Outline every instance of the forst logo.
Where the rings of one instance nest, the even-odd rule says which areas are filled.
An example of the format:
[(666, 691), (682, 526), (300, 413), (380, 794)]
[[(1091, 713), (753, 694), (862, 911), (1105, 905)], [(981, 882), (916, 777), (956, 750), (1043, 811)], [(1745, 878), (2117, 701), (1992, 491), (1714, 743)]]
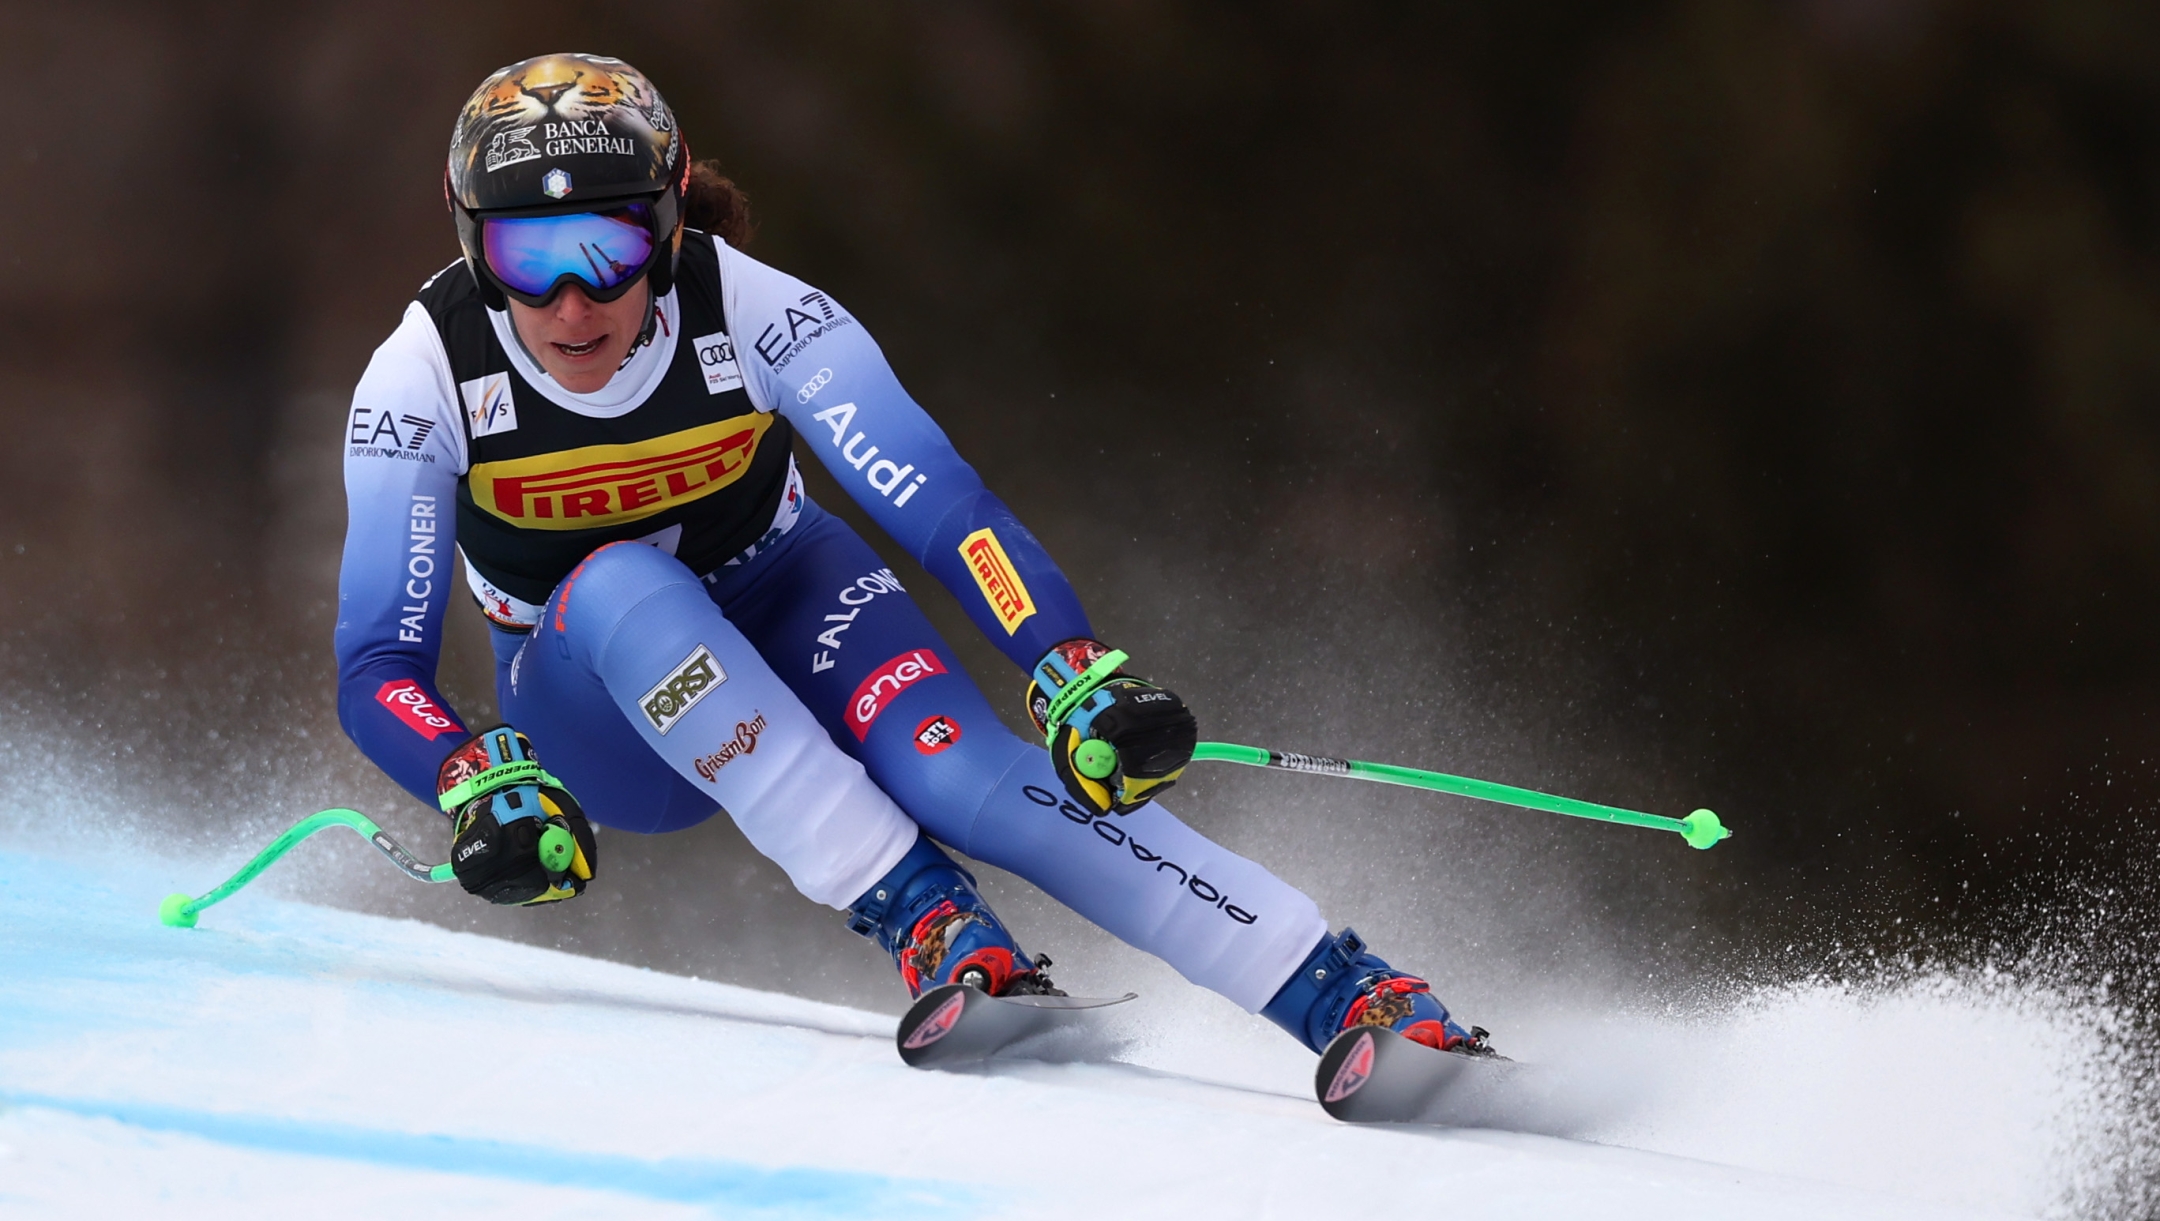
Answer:
[(432, 701), (413, 679), (387, 681), (378, 691), (376, 700), (411, 729), (430, 741), (447, 732), (463, 732), (462, 727)]
[(916, 650), (891, 659), (867, 676), (856, 690), (847, 707), (846, 718), (850, 729), (859, 740), (866, 740), (867, 734), (885, 707), (902, 692), (922, 679), (947, 672), (934, 655), (925, 650)]
[(727, 675), (708, 648), (701, 644), (665, 678), (641, 698), (640, 705), (648, 720), (659, 733), (665, 735), (698, 703), (727, 680)]

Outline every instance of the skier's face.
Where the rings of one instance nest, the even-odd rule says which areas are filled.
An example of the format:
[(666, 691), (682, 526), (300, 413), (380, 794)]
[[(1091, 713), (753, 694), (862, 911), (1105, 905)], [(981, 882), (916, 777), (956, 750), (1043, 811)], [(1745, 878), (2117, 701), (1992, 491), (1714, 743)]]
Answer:
[(595, 303), (574, 283), (565, 284), (552, 302), (542, 307), (527, 306), (513, 299), (507, 302), (512, 320), (525, 347), (556, 382), (573, 393), (591, 393), (604, 387), (624, 360), (641, 331), (652, 299), (649, 286), (642, 285), (611, 302)]

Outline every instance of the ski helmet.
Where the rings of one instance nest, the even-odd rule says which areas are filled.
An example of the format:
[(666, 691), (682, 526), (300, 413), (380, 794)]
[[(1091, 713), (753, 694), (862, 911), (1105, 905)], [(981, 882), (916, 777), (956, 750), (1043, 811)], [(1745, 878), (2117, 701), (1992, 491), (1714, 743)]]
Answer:
[[(552, 297), (565, 280), (576, 278), (596, 300), (613, 300), (647, 275), (657, 297), (672, 288), (678, 223), (690, 168), (689, 154), (668, 106), (644, 74), (622, 60), (583, 54), (553, 54), (521, 61), (493, 72), (468, 99), (455, 125), (445, 174), (445, 195), (456, 222), (460, 245), (487, 305), (502, 310), (506, 293), (537, 305)], [(602, 269), (594, 262), (591, 277), (541, 260), (523, 285), (509, 283), (490, 262), (487, 221), (597, 213), (645, 229), (643, 263)], [(585, 254), (585, 243), (572, 241), (564, 247)]]

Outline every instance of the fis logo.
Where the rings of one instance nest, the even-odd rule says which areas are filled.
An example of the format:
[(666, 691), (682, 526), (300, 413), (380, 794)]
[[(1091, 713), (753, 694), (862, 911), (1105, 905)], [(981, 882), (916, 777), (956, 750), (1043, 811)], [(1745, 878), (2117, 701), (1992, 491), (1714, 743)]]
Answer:
[(498, 372), (460, 383), (458, 388), (468, 419), (471, 437), (478, 438), (515, 430), (518, 424), (508, 372)]
[(693, 348), (708, 394), (715, 395), (742, 387), (743, 379), (731, 337), (725, 331), (693, 339)]
[(899, 694), (922, 679), (947, 672), (934, 655), (925, 650), (917, 650), (892, 658), (866, 677), (851, 698), (846, 710), (846, 718), (850, 729), (859, 741), (866, 740), (868, 732), (881, 713)]
[(634, 522), (704, 497), (735, 482), (745, 472), (772, 417), (753, 413), (631, 444), (592, 446), (473, 466), (470, 477), (479, 508), (522, 529), (579, 530)]
[(641, 698), (640, 705), (649, 722), (662, 735), (667, 734), (678, 721), (715, 689), (727, 681), (727, 675), (708, 648), (701, 643), (686, 659)]
[(970, 534), (960, 543), (959, 552), (968, 565), (978, 587), (999, 623), (1009, 636), (1015, 634), (1020, 624), (1037, 611), (1030, 594), (1014, 569), (1006, 553), (990, 528), (984, 528)]

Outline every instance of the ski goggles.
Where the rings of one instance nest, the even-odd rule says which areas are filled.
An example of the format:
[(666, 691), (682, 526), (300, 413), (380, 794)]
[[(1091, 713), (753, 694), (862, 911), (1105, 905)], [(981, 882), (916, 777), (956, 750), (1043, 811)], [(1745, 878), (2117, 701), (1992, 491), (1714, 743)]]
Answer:
[(523, 217), (482, 217), (479, 221), (480, 246), (489, 272), (508, 296), (534, 307), (546, 306), (565, 282), (574, 282), (595, 302), (611, 302), (626, 293), (650, 265), (659, 246), (653, 205), (640, 201), (598, 210)]

